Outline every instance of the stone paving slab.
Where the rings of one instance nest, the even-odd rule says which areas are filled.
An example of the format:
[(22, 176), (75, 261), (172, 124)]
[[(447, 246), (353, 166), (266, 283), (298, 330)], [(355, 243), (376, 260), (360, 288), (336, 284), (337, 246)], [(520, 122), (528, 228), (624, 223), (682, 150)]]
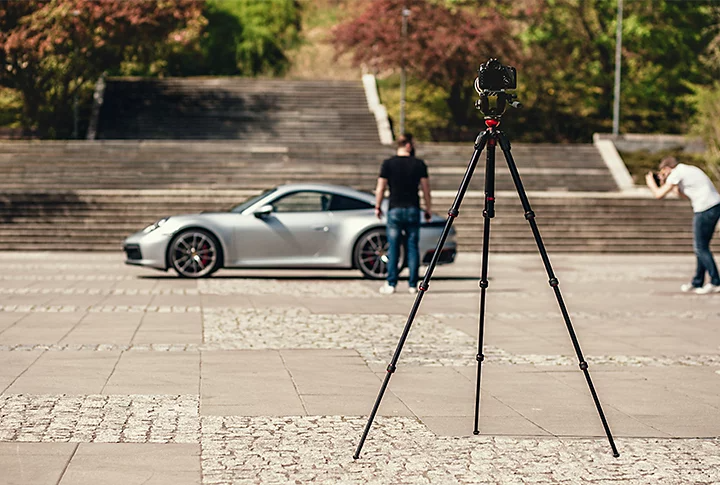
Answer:
[(201, 483), (200, 463), (198, 459), (200, 452), (199, 445), (181, 444), (153, 444), (81, 443), (77, 448), (60, 482), (63, 485), (95, 485), (100, 483), (110, 485), (140, 484), (155, 485), (196, 485)]
[(112, 373), (102, 390), (103, 394), (197, 394), (200, 386), (200, 371), (201, 363), (200, 354), (196, 352), (123, 352), (120, 358), (116, 363)]
[[(110, 315), (84, 314), (77, 324), (57, 342), (59, 345), (68, 344), (91, 344), (101, 342), (116, 344), (130, 344), (133, 340), (143, 319), (143, 314), (139, 313), (122, 313)], [(55, 318), (54, 315), (48, 314), (45, 316), (49, 319)]]
[(272, 350), (258, 350), (258, 351), (238, 353), (234, 352), (210, 351), (203, 354), (203, 371), (201, 389), (202, 411), (204, 415), (275, 415), (290, 414), (301, 415), (306, 413), (293, 381), (286, 368), (279, 352)]
[(182, 314), (177, 312), (167, 313), (144, 313), (142, 323), (138, 327), (132, 338), (132, 344), (151, 344), (169, 341), (173, 343), (192, 344), (201, 344), (203, 340), (203, 315), (197, 312), (190, 312)]
[(0, 391), (6, 391), (9, 386), (21, 375), (43, 354), (43, 350), (30, 350), (22, 352), (0, 352)]
[(165, 273), (123, 265), (121, 255), (96, 253), (22, 253), (3, 253), (0, 280), (0, 468), (0, 483), (440, 483), (623, 483), (718, 484), (720, 418), (720, 297), (680, 294), (676, 290), (693, 270), (693, 256), (551, 255), (581, 345), (622, 456), (613, 458), (538, 255), (492, 255), (486, 320), (479, 437), (471, 435), (476, 373), (479, 256), (460, 253), (457, 264), (439, 267), (410, 334), (360, 461), (351, 458), (415, 297), (406, 293), (379, 296), (376, 283), (348, 271), (221, 271), (210, 280), (182, 280)]
[(14, 380), (4, 392), (14, 394), (46, 394), (63, 393), (75, 395), (83, 395), (101, 393), (121, 355), (121, 351), (110, 351), (101, 353), (75, 352), (45, 352)]
[(46, 485), (58, 484), (78, 446), (78, 443), (36, 443), (0, 442), (0, 469), (2, 473), (0, 481), (4, 485), (25, 485), (29, 484)]

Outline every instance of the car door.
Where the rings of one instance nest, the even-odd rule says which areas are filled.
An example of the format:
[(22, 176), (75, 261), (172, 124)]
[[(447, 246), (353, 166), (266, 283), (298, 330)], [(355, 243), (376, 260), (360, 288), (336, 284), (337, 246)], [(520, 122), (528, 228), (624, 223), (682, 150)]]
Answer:
[(321, 266), (326, 263), (328, 247), (332, 237), (332, 216), (328, 209), (330, 198), (328, 194), (317, 191), (297, 191), (281, 195), (268, 203), (273, 209), (268, 213), (257, 215), (247, 215), (247, 220), (236, 232), (235, 237), (238, 250), (238, 265), (251, 266)]

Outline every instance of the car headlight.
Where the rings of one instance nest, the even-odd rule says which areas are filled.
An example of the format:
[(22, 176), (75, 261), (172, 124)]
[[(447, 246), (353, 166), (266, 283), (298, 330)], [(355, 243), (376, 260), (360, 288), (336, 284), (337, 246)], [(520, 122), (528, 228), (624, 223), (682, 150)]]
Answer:
[(166, 223), (169, 218), (164, 218), (146, 227), (141, 231), (146, 234), (151, 232), (162, 226), (162, 225)]

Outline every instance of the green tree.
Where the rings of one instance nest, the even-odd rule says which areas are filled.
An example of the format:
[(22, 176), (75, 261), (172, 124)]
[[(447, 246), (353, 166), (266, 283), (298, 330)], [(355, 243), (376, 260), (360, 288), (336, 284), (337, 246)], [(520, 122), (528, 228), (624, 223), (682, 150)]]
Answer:
[[(536, 128), (543, 140), (589, 140), (593, 131), (610, 131), (612, 115), (617, 0), (541, 0), (536, 2), (525, 1), (504, 9), (524, 26), (518, 32), (525, 49), (525, 56), (518, 60), (521, 94), (529, 109), (522, 116), (523, 123)], [(707, 28), (710, 24), (709, 6), (701, 2), (680, 2), (668, 0), (635, 0), (624, 4), (621, 115), (621, 130), (625, 132), (681, 132), (687, 128), (687, 120), (692, 109), (685, 96), (690, 92), (689, 83), (707, 83), (710, 78), (698, 59), (709, 40)]]
[(183, 52), (170, 52), (168, 58), (168, 75), (242, 75), (246, 76), (269, 75), (280, 75), (286, 72), (290, 65), (286, 51), (300, 43), (301, 7), (297, 0), (208, 0), (202, 14), (207, 20), (197, 44), (187, 46)]
[(235, 0), (235, 10), (243, 22), (243, 34), (237, 49), (238, 65), (243, 75), (270, 74), (283, 74), (290, 65), (284, 51), (294, 46), (299, 42), (300, 22), (301, 22), (300, 5), (297, 0)]
[[(694, 86), (694, 94), (688, 99), (695, 106), (695, 115), (693, 119), (692, 133), (701, 137), (705, 143), (706, 147), (705, 159), (707, 169), (714, 174), (716, 180), (720, 180), (720, 82), (716, 81), (710, 86)], [(716, 7), (711, 10), (713, 24), (708, 30), (712, 38), (702, 59), (710, 75), (716, 79), (720, 78), (720, 7)]]
[[(333, 41), (339, 54), (352, 51), (355, 65), (363, 65), (377, 72), (399, 69), (405, 63), (409, 75), (444, 91), (450, 118), (447, 128), (449, 132), (456, 132), (465, 128), (474, 118), (473, 102), (475, 95), (472, 86), (479, 65), (490, 57), (502, 55), (513, 56), (517, 50), (510, 32), (510, 24), (493, 9), (480, 8), (470, 12), (461, 8), (450, 8), (444, 3), (425, 0), (371, 0), (359, 15), (335, 27), (333, 34)], [(406, 6), (411, 10), (406, 41), (401, 35), (402, 11)]]
[(134, 57), (138, 59), (150, 58), (154, 49), (167, 43), (182, 43), (187, 41), (186, 32), (201, 15), (202, 2), (198, 0), (175, 0), (119, 2), (107, 0), (11, 0), (0, 3), (0, 85), (16, 90), (22, 94), (23, 102), (22, 126), (27, 131), (36, 130), (40, 136), (67, 137), (72, 131), (72, 107), (75, 96), (86, 98), (95, 81), (104, 71), (119, 66), (123, 59)]
[(714, 173), (716, 179), (720, 181), (720, 82), (715, 82), (711, 87), (698, 87), (691, 99), (695, 104), (696, 108), (696, 112), (693, 122), (693, 133), (701, 137), (705, 143), (706, 147), (706, 151), (705, 156), (708, 170)]

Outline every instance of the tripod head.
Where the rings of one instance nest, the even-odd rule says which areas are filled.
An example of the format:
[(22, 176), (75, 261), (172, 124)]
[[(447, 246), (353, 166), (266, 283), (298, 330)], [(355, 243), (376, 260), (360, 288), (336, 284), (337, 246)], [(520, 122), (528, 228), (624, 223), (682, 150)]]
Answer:
[(514, 67), (502, 65), (497, 59), (492, 58), (478, 68), (478, 76), (474, 82), (474, 87), (480, 98), (475, 104), (476, 108), (480, 110), (485, 116), (485, 120), (493, 120), (498, 124), (508, 105), (516, 108), (521, 108), (522, 104), (516, 100), (517, 95), (505, 91), (508, 89), (516, 89), (516, 71)]

